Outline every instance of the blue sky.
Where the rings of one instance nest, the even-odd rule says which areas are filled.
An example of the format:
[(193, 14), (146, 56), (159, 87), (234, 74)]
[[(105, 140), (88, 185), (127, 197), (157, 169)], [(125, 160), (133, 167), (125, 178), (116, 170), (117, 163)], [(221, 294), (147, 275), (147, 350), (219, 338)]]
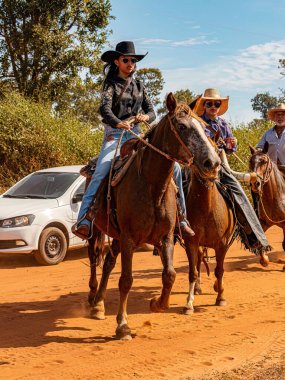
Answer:
[(269, 91), (271, 95), (280, 96), (280, 88), (285, 88), (285, 79), (281, 75), (278, 66), (278, 60), (285, 57), (285, 0), (241, 0), (237, 1), (227, 0), (205, 0), (201, 1), (179, 0), (111, 0), (112, 8), (112, 15), (116, 17), (109, 25), (113, 32), (109, 39), (110, 47), (114, 48), (117, 42), (124, 40), (130, 40), (134, 41), (137, 53), (149, 53), (139, 64), (137, 68), (150, 67), (160, 68), (165, 82), (162, 98), (169, 92), (187, 88), (197, 94), (202, 93), (205, 88), (214, 87), (218, 88), (221, 94), (230, 96), (229, 109), (224, 117), (233, 123), (247, 122), (260, 115), (252, 110), (250, 99), (254, 97), (257, 93)]

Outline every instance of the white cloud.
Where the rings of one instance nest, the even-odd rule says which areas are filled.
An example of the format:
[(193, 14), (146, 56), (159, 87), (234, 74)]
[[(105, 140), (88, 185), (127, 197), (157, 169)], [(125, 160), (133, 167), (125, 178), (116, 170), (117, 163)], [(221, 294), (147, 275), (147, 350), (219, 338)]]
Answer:
[(173, 41), (165, 39), (146, 38), (142, 38), (140, 39), (136, 39), (137, 42), (142, 45), (162, 45), (169, 44)]
[(281, 82), (280, 70), (278, 66), (279, 59), (285, 59), (285, 40), (269, 42), (264, 44), (254, 45), (242, 50), (237, 54), (230, 56), (219, 56), (215, 62), (201, 64), (199, 67), (188, 67), (170, 70), (163, 70), (162, 73), (166, 84), (163, 93), (187, 88), (196, 93), (201, 93), (205, 88), (212, 87), (218, 87), (223, 94), (231, 96), (232, 109), (238, 109), (241, 111), (236, 114), (232, 111), (231, 116), (233, 119), (242, 117), (241, 121), (247, 121), (259, 115), (253, 113), (251, 108), (250, 99), (260, 92), (268, 91), (273, 95), (278, 95), (278, 87), (285, 88), (284, 83)]
[(186, 39), (188, 40), (176, 41), (171, 43), (172, 46), (184, 46), (201, 45), (209, 45), (215, 43), (219, 42), (218, 41), (213, 39), (211, 40), (207, 37), (209, 36), (202, 35), (204, 36), (199, 36), (194, 38)]
[(155, 39), (145, 38), (137, 39), (136, 41), (141, 45), (160, 45), (164, 46), (165, 45), (175, 47), (185, 46), (200, 45), (210, 45), (218, 42), (217, 40), (213, 39), (209, 39), (209, 35), (202, 35), (200, 36), (191, 38), (184, 40), (180, 40), (176, 41), (164, 39)]

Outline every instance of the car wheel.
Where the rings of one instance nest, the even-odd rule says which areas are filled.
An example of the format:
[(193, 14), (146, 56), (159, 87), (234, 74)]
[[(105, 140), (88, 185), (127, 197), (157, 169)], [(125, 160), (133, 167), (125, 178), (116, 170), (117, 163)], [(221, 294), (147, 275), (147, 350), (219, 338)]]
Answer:
[(51, 227), (44, 229), (40, 237), (38, 250), (36, 251), (34, 255), (37, 262), (42, 265), (55, 265), (61, 262), (64, 258), (66, 254), (67, 250), (67, 241), (65, 236), (63, 232), (59, 229), (55, 227)]

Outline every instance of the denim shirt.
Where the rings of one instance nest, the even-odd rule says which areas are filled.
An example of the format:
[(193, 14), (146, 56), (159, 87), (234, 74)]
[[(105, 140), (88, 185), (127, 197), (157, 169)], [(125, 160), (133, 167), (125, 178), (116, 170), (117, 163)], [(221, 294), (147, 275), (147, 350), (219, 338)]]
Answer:
[[(217, 118), (213, 120), (209, 118), (206, 114), (204, 114), (200, 117), (209, 125), (205, 127), (205, 134), (213, 140), (215, 135), (214, 131), (216, 131), (220, 130), (220, 137), (225, 141), (229, 136), (230, 138), (234, 137), (231, 129), (228, 123), (222, 118), (218, 116)], [(222, 144), (218, 144), (219, 149), (223, 149), (228, 153), (234, 152), (237, 150), (237, 146), (236, 146), (231, 149), (230, 150), (225, 148), (224, 144), (220, 143)], [(209, 128), (210, 125), (211, 128)]]
[(276, 163), (280, 163), (281, 165), (285, 165), (285, 130), (283, 130), (281, 135), (279, 139), (276, 131), (274, 125), (274, 127), (265, 132), (260, 140), (257, 145), (256, 148), (263, 149), (266, 142), (268, 142), (269, 145), (268, 150), (269, 157)]
[(103, 123), (108, 126), (115, 128), (117, 124), (124, 120), (136, 115), (142, 111), (149, 116), (149, 123), (155, 120), (155, 113), (150, 99), (146, 92), (142, 82), (132, 79), (129, 85), (121, 96), (122, 90), (126, 84), (125, 80), (117, 76), (115, 78), (107, 80), (101, 98), (100, 113), (103, 119)]

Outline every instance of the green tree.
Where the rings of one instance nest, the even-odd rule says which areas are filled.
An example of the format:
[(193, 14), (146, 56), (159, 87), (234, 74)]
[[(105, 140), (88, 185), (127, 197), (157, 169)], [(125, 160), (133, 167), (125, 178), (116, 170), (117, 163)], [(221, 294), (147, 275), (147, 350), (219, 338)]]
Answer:
[(98, 112), (99, 107), (100, 103), (100, 89), (101, 81), (94, 81), (88, 76), (84, 79), (78, 77), (70, 83), (69, 88), (57, 101), (54, 105), (54, 109), (60, 117), (61, 116), (68, 113), (77, 117), (80, 121), (90, 123), (94, 126), (97, 126), (100, 122), (100, 116)]
[(151, 99), (154, 106), (157, 106), (160, 102), (159, 95), (160, 95), (164, 85), (164, 82), (162, 74), (160, 70), (156, 68), (145, 68), (137, 70), (136, 74), (136, 78), (142, 81), (143, 82), (147, 92)]
[(105, 43), (109, 32), (107, 28), (111, 9), (110, 0), (0, 0), (0, 78), (2, 82), (8, 83), (22, 94), (37, 100), (50, 100), (54, 102), (61, 98), (66, 91), (71, 91), (78, 81), (79, 76), (82, 71), (94, 78), (102, 71), (102, 64), (99, 58), (100, 51)]
[[(193, 92), (188, 89), (182, 89), (173, 93), (176, 99), (180, 102), (187, 103), (188, 105), (193, 101), (196, 96)], [(166, 106), (164, 101), (162, 107), (158, 109), (158, 114), (160, 115), (166, 113)]]
[(280, 66), (278, 67), (282, 69), (281, 74), (283, 76), (285, 76), (285, 59), (280, 59), (279, 62)]
[(266, 93), (261, 93), (257, 94), (254, 98), (251, 99), (252, 109), (255, 111), (260, 113), (262, 118), (266, 120), (268, 108), (269, 109), (275, 107), (279, 103), (280, 99), (276, 97), (269, 94), (269, 92), (264, 92)]

